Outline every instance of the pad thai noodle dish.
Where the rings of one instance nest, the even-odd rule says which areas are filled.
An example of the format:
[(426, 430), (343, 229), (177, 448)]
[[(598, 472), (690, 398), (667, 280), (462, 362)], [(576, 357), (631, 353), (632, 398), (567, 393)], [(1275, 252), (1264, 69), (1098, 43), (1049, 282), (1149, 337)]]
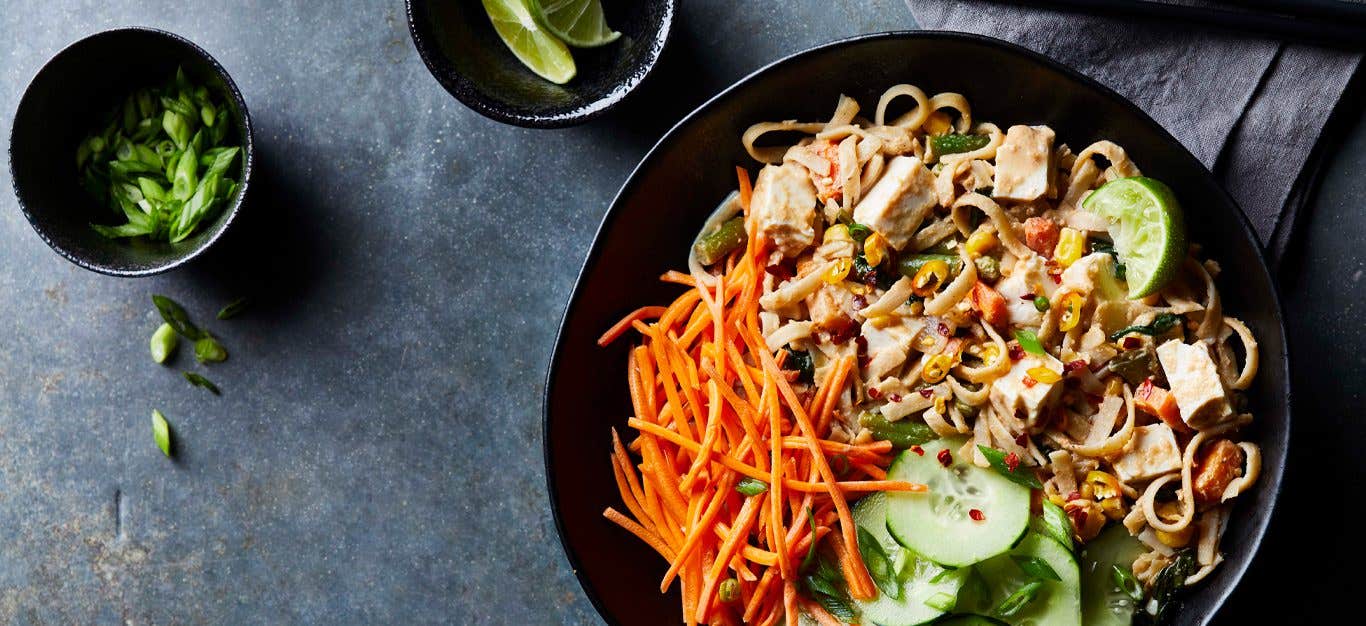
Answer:
[(737, 187), (702, 226), (684, 267), (662, 276), (682, 291), (671, 304), (635, 309), (598, 340), (632, 342), (626, 370), (633, 413), (612, 436), (612, 465), (622, 501), (603, 515), (656, 550), (667, 566), (658, 589), (681, 596), (680, 621), (689, 624), (1087, 624), (1161, 624), (1179, 614), (1181, 591), (1218, 571), (1222, 537), (1238, 496), (1251, 488), (1259, 475), (1260, 448), (1244, 434), (1253, 420), (1244, 393), (1257, 375), (1258, 345), (1245, 323), (1223, 313), (1215, 283), (1221, 268), (1187, 241), (1180, 204), (1171, 188), (1142, 174), (1121, 146), (1102, 140), (1074, 151), (1046, 125), (999, 126), (974, 120), (965, 97), (900, 84), (883, 93), (873, 112), (842, 95), (828, 122), (758, 122), (738, 138), (755, 162), (739, 166)]

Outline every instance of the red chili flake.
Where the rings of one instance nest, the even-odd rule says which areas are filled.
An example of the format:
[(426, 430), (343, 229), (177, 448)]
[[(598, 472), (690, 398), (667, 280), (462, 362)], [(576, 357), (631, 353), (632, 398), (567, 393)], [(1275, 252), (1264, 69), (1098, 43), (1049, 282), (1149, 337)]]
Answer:
[(1016, 361), (1023, 359), (1025, 354), (1023, 348), (1017, 343), (1012, 342), (1008, 346), (1008, 353), (1011, 360)]
[(1089, 515), (1087, 511), (1084, 507), (1077, 507), (1066, 511), (1068, 515), (1072, 520), (1075, 527), (1078, 528), (1085, 528)]
[(1050, 276), (1052, 280), (1056, 285), (1060, 285), (1062, 280), (1060, 275), (1058, 274), (1054, 274)]
[(929, 387), (921, 389), (918, 392), (921, 396), (928, 399), (928, 398), (932, 397), (933, 393), (933, 389)]
[(1021, 462), (1018, 454), (1011, 452), (1006, 454), (1003, 461), (1006, 466), (1011, 472), (1015, 472), (1018, 468)]
[(948, 449), (942, 449), (937, 455), (937, 459), (943, 467), (948, 467), (952, 465), (952, 455)]
[(1017, 445), (1023, 447), (1027, 444), (1028, 440), (1028, 434), (1023, 433), (1018, 435), (1014, 440)]
[(867, 390), (867, 394), (869, 398), (873, 399), (877, 399), (881, 398), (882, 394), (878, 388), (874, 387), (869, 387)]
[(868, 303), (866, 298), (862, 295), (857, 295), (852, 298), (852, 303), (854, 310), (861, 310), (867, 307)]
[(1022, 378), (1022, 383), (1026, 388), (1030, 388), (1034, 387), (1038, 381), (1027, 375)]
[(1086, 368), (1087, 364), (1084, 360), (1078, 359), (1065, 364), (1063, 370), (1064, 374), (1066, 374)]
[(1066, 501), (1072, 501), (1077, 500), (1082, 498), (1082, 494), (1078, 491), (1073, 491), (1066, 496)]
[(910, 448), (911, 451), (918, 455), (923, 457), (925, 452), (923, 448), (919, 445), (912, 445)]
[(1138, 349), (1143, 344), (1139, 338), (1130, 336), (1132, 337), (1125, 337), (1122, 343), (1123, 349), (1130, 350)]
[(985, 520), (985, 515), (981, 510), (977, 509), (970, 509), (969, 515), (972, 520), (980, 522)]
[(888, 396), (889, 401), (893, 403), (900, 403), (902, 400), (902, 396), (898, 394), (893, 393)]
[(1020, 296), (1020, 299), (1024, 301), (1028, 301), (1032, 302), (1036, 297), (1035, 293), (1031, 292)]
[(938, 333), (943, 336), (947, 337), (951, 335), (951, 330), (946, 324), (942, 322), (938, 324), (937, 329)]

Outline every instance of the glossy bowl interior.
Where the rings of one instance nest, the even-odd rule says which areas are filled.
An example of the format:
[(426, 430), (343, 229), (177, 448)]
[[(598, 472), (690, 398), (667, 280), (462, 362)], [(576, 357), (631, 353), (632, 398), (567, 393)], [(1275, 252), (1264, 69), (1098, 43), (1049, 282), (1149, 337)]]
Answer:
[(1218, 281), (1226, 311), (1245, 320), (1261, 342), (1262, 365), (1249, 402), (1257, 419), (1252, 436), (1262, 444), (1264, 466), (1257, 487), (1240, 499), (1223, 544), (1227, 561), (1187, 596), (1177, 624), (1207, 623), (1236, 584), (1253, 557), (1270, 518), (1283, 471), (1290, 421), (1288, 362), (1277, 297), (1259, 247), (1245, 217), (1206, 169), (1157, 123), (1109, 89), (1022, 48), (985, 37), (939, 32), (908, 32), (865, 36), (828, 44), (776, 62), (734, 85), (684, 119), (657, 144), (625, 183), (603, 221), (567, 309), (548, 376), (544, 431), (546, 470), (551, 503), (566, 554), (587, 595), (608, 622), (628, 624), (678, 623), (680, 616), (676, 585), (667, 596), (657, 590), (667, 564), (645, 545), (601, 517), (605, 506), (621, 507), (608, 458), (611, 427), (625, 432), (625, 418), (631, 414), (625, 379), (627, 340), (599, 349), (594, 339), (625, 313), (642, 305), (671, 302), (681, 288), (659, 282), (661, 272), (684, 267), (688, 246), (707, 215), (735, 185), (733, 166), (758, 167), (744, 152), (739, 138), (749, 124), (765, 120), (828, 118), (840, 93), (852, 95), (870, 112), (885, 88), (908, 81), (930, 92), (953, 91), (966, 95), (975, 119), (1005, 124), (1049, 124), (1060, 139), (1078, 149), (1099, 138), (1121, 144), (1145, 173), (1169, 183), (1184, 204), (1191, 236), (1226, 270)]
[[(81, 267), (116, 276), (140, 276), (166, 271), (198, 255), (220, 237), (233, 220), (249, 187), (254, 156), (250, 119), (244, 100), (225, 70), (205, 50), (172, 33), (146, 28), (121, 28), (98, 33), (68, 46), (45, 64), (30, 83), (19, 104), (11, 131), (10, 162), (14, 187), (23, 212), (42, 239), (57, 252)], [(79, 184), (75, 161), (76, 149), (85, 136), (102, 123), (132, 89), (160, 84), (171, 77), (180, 65), (193, 80), (209, 87), (224, 102), (242, 152), (234, 176), (239, 182), (237, 194), (213, 218), (202, 223), (195, 234), (178, 243), (105, 238), (92, 230), (89, 223), (120, 223), (110, 210), (87, 193)]]
[(479, 0), (407, 0), (409, 26), (412, 38), (427, 68), (446, 90), (463, 103), (491, 119), (520, 126), (543, 128), (563, 127), (585, 122), (619, 103), (644, 80), (662, 53), (673, 24), (676, 0), (603, 0), (608, 25), (623, 35), (611, 44), (589, 49), (571, 48), (579, 73), (567, 85), (556, 85), (539, 77), (521, 64), (498, 36)]

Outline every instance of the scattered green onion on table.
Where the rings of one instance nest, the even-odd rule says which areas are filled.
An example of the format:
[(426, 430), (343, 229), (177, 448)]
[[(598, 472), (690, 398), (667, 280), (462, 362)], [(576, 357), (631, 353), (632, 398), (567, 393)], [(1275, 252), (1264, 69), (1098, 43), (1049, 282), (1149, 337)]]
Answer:
[(238, 192), (239, 184), (230, 171), (240, 160), (227, 105), (205, 86), (192, 83), (181, 67), (165, 86), (140, 89), (126, 96), (119, 108), (110, 114), (100, 129), (87, 136), (76, 149), (75, 161), (81, 186), (126, 222), (118, 225), (90, 224), (96, 232), (111, 239), (141, 237), (154, 241), (179, 242), (194, 234), (201, 223), (215, 215)]

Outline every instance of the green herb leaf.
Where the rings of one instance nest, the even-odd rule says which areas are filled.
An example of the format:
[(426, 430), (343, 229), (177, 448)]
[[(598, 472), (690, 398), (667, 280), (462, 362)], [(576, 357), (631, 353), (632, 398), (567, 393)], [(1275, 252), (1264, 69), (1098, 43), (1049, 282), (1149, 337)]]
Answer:
[(901, 594), (900, 586), (892, 563), (879, 541), (865, 528), (860, 525), (857, 529), (858, 548), (866, 567), (878, 588), (887, 596), (893, 599), (899, 599)]
[(1021, 464), (1017, 464), (1013, 470), (1006, 461), (1007, 454), (1000, 450), (981, 445), (976, 446), (997, 473), (1020, 485), (1033, 489), (1042, 489), (1042, 485), (1036, 476)]
[(1166, 332), (1175, 326), (1179, 322), (1180, 317), (1171, 313), (1162, 313), (1155, 317), (1151, 323), (1146, 325), (1133, 325), (1122, 329), (1110, 335), (1110, 341), (1117, 341), (1127, 334), (1136, 333), (1152, 336), (1160, 335)]
[(809, 383), (814, 382), (814, 362), (809, 352), (794, 349), (789, 346), (785, 346), (783, 350), (788, 353), (788, 357), (784, 363), (783, 369), (799, 371), (798, 381)]
[(168, 458), (172, 456), (171, 447), (171, 435), (168, 422), (162, 413), (158, 410), (153, 409), (152, 415), (153, 437), (157, 446)]
[(205, 334), (191, 322), (188, 315), (182, 306), (165, 296), (154, 294), (151, 299), (164, 321), (173, 328), (176, 332), (190, 340), (198, 340)]
[(251, 303), (249, 298), (243, 297), (235, 300), (221, 309), (217, 314), (217, 319), (222, 320), (228, 320), (240, 314), (248, 308)]
[(842, 584), (817, 575), (808, 575), (802, 579), (807, 596), (814, 600), (835, 618), (847, 623), (856, 623), (858, 614)]
[(1184, 586), (1186, 578), (1195, 572), (1197, 568), (1194, 552), (1189, 548), (1177, 553), (1175, 560), (1158, 574), (1154, 580), (1150, 592), (1153, 604), (1156, 608), (1155, 612), (1139, 611), (1135, 614), (1134, 624), (1164, 624), (1168, 613), (1176, 607), (1175, 595)]
[(749, 477), (745, 477), (738, 482), (735, 487), (736, 491), (746, 496), (755, 496), (768, 491), (769, 487), (768, 483), (760, 480)]
[(215, 363), (224, 361), (228, 358), (228, 354), (225, 348), (212, 336), (204, 332), (204, 336), (195, 342), (195, 356), (197, 361), (201, 363)]
[(1045, 561), (1039, 557), (1019, 555), (1012, 555), (1012, 559), (1024, 573), (1037, 580), (1044, 580), (1061, 581), (1060, 577), (1054, 569)]
[(924, 604), (939, 611), (948, 612), (954, 610), (957, 598), (953, 595), (945, 592), (937, 592), (925, 600)]
[(1037, 355), (1044, 355), (1046, 353), (1041, 343), (1034, 332), (1026, 329), (1019, 329), (1014, 332), (1014, 337), (1019, 343), (1022, 349), (1029, 353)]
[(212, 382), (203, 376), (194, 372), (184, 371), (183, 375), (186, 380), (192, 384), (206, 389), (216, 395), (221, 395), (220, 389)]
[(896, 449), (904, 449), (916, 445), (922, 445), (939, 437), (927, 424), (908, 419), (904, 419), (893, 422), (887, 420), (880, 411), (868, 411), (861, 414), (859, 420), (860, 425), (870, 430), (876, 440), (889, 440)]
[(164, 363), (174, 351), (178, 344), (178, 336), (172, 326), (168, 323), (162, 323), (153, 334), (150, 340), (150, 353), (153, 360), (159, 364)]
[(1016, 615), (1035, 599), (1042, 588), (1043, 582), (1035, 580), (1024, 585), (1005, 599), (1002, 603), (993, 610), (993, 614), (999, 617), (1006, 618)]

